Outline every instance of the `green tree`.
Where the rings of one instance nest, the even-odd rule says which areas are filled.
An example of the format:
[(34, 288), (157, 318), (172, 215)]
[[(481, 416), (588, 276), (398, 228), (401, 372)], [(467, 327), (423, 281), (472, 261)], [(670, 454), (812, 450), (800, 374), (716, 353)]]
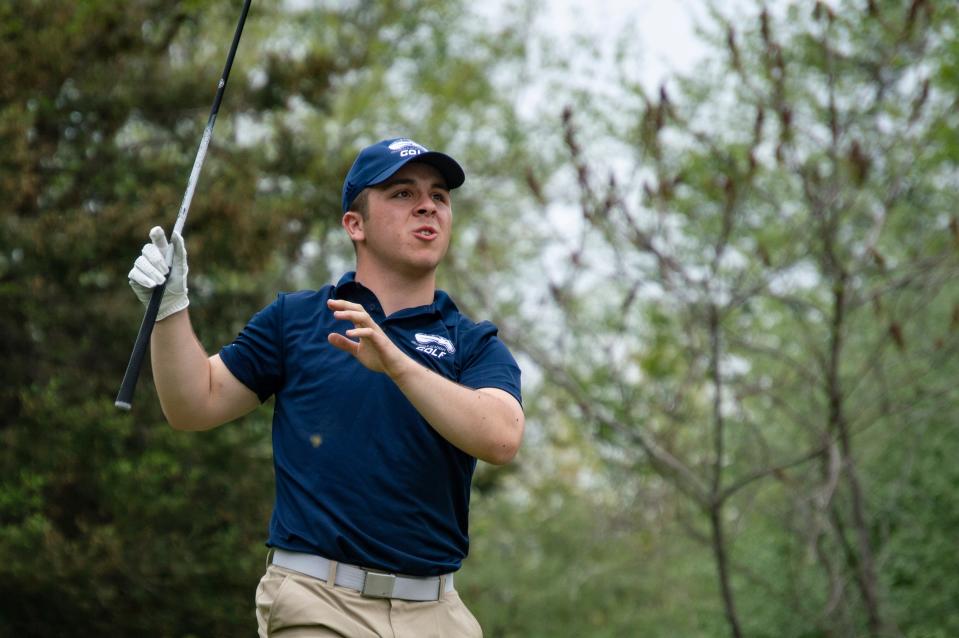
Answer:
[[(717, 599), (731, 636), (923, 635), (931, 626), (950, 633), (956, 613), (940, 602), (923, 606), (935, 619), (908, 613), (895, 600), (932, 595), (920, 573), (940, 574), (936, 556), (909, 543), (919, 534), (943, 540), (951, 513), (907, 508), (923, 520), (902, 519), (903, 490), (941, 492), (953, 479), (940, 477), (925, 456), (904, 475), (893, 472), (905, 449), (927, 456), (920, 430), (952, 427), (954, 406), (955, 292), (948, 285), (957, 270), (955, 68), (957, 8), (949, 2), (784, 2), (735, 19), (715, 8), (710, 36), (716, 53), (698, 73), (649, 93), (622, 75), (623, 97), (610, 108), (580, 100), (565, 114), (566, 144), (582, 221), (564, 260), (547, 262), (543, 303), (552, 306), (515, 329), (555, 389), (567, 397), (580, 421), (589, 424), (612, 464), (655, 469), (698, 514), (689, 530), (709, 548), (717, 578)], [(604, 153), (629, 160), (630, 166), (604, 164), (594, 158)]]

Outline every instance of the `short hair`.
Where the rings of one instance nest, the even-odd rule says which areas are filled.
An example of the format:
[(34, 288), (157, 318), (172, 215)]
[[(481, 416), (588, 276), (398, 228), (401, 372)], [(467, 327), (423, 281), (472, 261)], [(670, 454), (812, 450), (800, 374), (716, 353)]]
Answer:
[(349, 210), (359, 213), (364, 221), (368, 219), (369, 209), (369, 188), (366, 188), (358, 194), (349, 207)]

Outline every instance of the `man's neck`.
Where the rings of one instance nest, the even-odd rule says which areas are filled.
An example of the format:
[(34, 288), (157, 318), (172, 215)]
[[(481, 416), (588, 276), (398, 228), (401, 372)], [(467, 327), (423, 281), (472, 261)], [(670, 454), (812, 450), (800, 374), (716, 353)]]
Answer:
[(364, 268), (362, 264), (357, 264), (355, 280), (373, 292), (381, 304), (384, 314), (388, 316), (403, 309), (427, 305), (433, 302), (435, 295), (435, 270), (421, 277), (412, 278), (392, 271), (382, 271), (371, 268)]

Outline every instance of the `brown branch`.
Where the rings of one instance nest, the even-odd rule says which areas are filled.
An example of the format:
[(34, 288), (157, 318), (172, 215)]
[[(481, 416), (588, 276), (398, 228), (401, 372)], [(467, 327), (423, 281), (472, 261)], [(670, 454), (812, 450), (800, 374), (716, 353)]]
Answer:
[(738, 479), (733, 483), (722, 490), (716, 497), (719, 502), (724, 502), (749, 485), (759, 480), (772, 476), (780, 477), (788, 470), (820, 457), (827, 451), (829, 445), (824, 445), (813, 449), (795, 458), (780, 464), (759, 469)]

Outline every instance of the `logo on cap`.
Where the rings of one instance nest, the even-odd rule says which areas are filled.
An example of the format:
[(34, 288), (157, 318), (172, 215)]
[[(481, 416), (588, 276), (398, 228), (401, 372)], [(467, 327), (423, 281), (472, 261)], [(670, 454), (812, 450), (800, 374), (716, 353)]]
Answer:
[(404, 138), (393, 141), (388, 147), (389, 150), (394, 153), (398, 151), (401, 157), (417, 155), (429, 151), (425, 147), (407, 138)]

